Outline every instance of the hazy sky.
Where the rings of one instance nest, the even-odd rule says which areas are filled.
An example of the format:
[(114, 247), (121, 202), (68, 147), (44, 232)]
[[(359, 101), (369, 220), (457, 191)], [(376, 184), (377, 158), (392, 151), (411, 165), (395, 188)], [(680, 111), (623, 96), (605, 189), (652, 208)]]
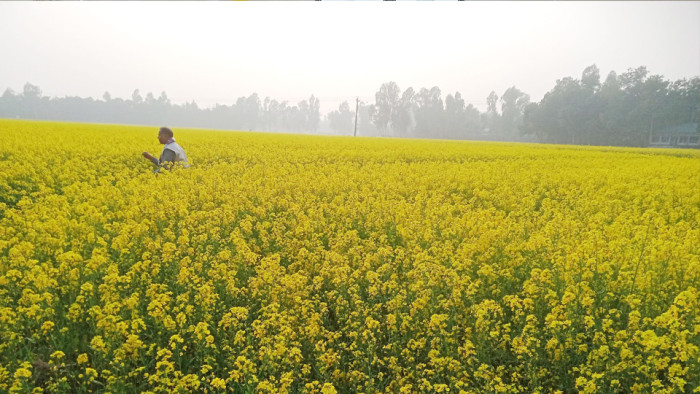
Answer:
[(450, 2), (0, 2), (0, 92), (9, 87), (20, 92), (27, 81), (39, 86), (47, 96), (76, 96), (101, 98), (106, 90), (114, 97), (129, 98), (135, 89), (158, 96), (164, 90), (175, 104), (194, 100), (203, 108), (215, 103), (230, 104), (254, 92), (293, 104), (313, 94), (321, 99), (322, 113), (336, 108), (341, 100), (353, 101), (356, 96), (371, 103), (382, 82), (395, 81), (401, 89), (440, 86), (443, 97), (458, 90), (467, 101), (484, 110), (487, 94), (493, 90), (500, 94), (513, 84), (537, 101), (560, 79), (567, 76), (579, 78), (584, 68), (594, 63), (600, 68), (602, 80), (612, 69), (619, 73), (643, 65), (651, 72), (673, 80), (700, 75), (700, 2)]

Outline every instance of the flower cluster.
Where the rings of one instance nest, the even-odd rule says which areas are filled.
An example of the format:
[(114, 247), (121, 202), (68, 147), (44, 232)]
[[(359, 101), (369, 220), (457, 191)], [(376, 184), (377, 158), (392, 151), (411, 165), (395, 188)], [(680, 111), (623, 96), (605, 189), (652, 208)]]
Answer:
[(691, 392), (700, 386), (700, 152), (692, 151), (331, 137), (192, 130), (175, 130), (193, 166), (155, 174), (139, 152), (158, 149), (153, 128), (3, 120), (0, 129), (0, 391), (91, 392), (431, 392)]

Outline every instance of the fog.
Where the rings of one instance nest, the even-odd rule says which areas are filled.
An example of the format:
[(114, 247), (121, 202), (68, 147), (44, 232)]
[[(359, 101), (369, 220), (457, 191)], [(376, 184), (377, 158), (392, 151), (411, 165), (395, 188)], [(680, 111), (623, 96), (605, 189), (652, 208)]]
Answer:
[(156, 99), (165, 93), (170, 104), (180, 106), (195, 102), (200, 109), (211, 109), (217, 105), (232, 107), (241, 99), (257, 95), (262, 105), (266, 98), (300, 109), (312, 96), (319, 101), (319, 128), (330, 131), (328, 114), (347, 101), (353, 112), (357, 98), (368, 106), (376, 103), (376, 94), (384, 84), (394, 82), (402, 94), (410, 88), (417, 93), (439, 87), (442, 102), (458, 92), (466, 107), (470, 104), (481, 113), (488, 112), (488, 98), (492, 91), (500, 97), (513, 86), (528, 96), (530, 102), (538, 102), (564, 77), (580, 78), (585, 68), (595, 64), (603, 80), (612, 70), (619, 74), (641, 66), (672, 81), (700, 75), (700, 2), (273, 2), (146, 2), (4, 2), (0, 4), (0, 87), (21, 94), (27, 83), (40, 88), (42, 97), (57, 98), (71, 96), (101, 100), (107, 91), (112, 99), (131, 100), (136, 90), (145, 99), (150, 92)]

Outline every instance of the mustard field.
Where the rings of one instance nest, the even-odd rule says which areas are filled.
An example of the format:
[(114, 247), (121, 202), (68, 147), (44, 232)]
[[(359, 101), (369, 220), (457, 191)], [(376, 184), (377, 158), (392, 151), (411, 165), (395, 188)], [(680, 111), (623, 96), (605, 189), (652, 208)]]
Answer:
[(313, 136), (174, 129), (176, 141), (187, 151), (192, 167), (154, 174), (154, 166), (140, 155), (144, 150), (159, 156), (158, 128), (1, 120), (0, 125), (0, 392), (130, 392), (450, 393), (683, 393), (700, 391), (700, 151)]

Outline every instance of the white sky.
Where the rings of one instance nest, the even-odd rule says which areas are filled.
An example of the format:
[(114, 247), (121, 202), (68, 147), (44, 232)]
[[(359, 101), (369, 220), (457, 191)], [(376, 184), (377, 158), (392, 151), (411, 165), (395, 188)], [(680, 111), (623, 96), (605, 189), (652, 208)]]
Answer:
[(443, 98), (458, 90), (467, 101), (484, 110), (486, 98), (493, 89), (499, 96), (513, 84), (537, 101), (563, 77), (579, 78), (584, 68), (594, 63), (600, 68), (603, 81), (611, 69), (619, 73), (644, 65), (653, 74), (660, 74), (671, 80), (700, 75), (700, 2), (318, 2), (0, 2), (0, 93), (9, 87), (20, 93), (26, 81), (39, 86), (47, 96), (75, 96), (100, 98), (106, 90), (114, 97), (129, 98), (137, 87), (143, 95), (165, 91), (175, 104), (194, 100), (202, 107), (233, 102), (256, 91), (262, 99), (267, 96), (294, 104), (312, 94), (320, 98), (322, 112), (334, 110), (343, 99), (352, 103), (356, 96), (371, 103), (382, 82), (395, 81), (401, 89), (440, 86)]

